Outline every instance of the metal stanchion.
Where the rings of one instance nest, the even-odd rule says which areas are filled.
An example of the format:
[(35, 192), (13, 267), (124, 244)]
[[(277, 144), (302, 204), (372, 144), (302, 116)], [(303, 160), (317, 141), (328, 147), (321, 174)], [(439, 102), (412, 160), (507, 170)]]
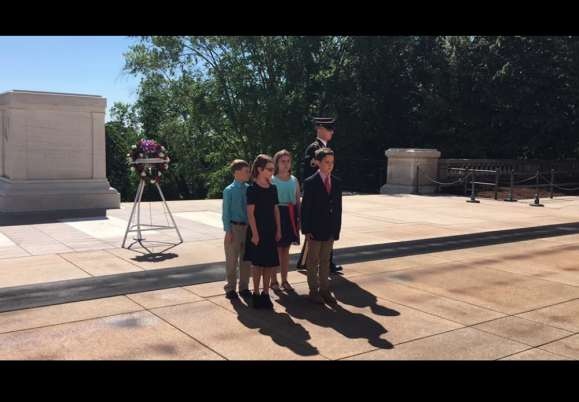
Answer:
[(498, 192), (499, 176), (499, 172), (498, 169), (495, 173), (495, 186), (494, 199), (497, 200), (498, 198)]
[(553, 199), (554, 191), (555, 172), (555, 170), (553, 169), (551, 169), (551, 173), (550, 190), (550, 199)]
[(419, 171), (419, 167), (418, 165), (416, 169), (415, 184), (414, 189), (412, 193), (411, 194), (415, 195), (419, 195), (418, 182)]
[(533, 203), (529, 204), (531, 206), (540, 207), (544, 207), (544, 205), (542, 204), (540, 204), (539, 197), (539, 171), (537, 171), (536, 178), (536, 195), (535, 199)]
[(509, 202), (517, 202), (517, 200), (515, 199), (513, 199), (514, 181), (514, 170), (511, 170), (510, 189), (508, 199), (503, 200)]
[(475, 190), (475, 169), (473, 169), (472, 172), (472, 181), (471, 196), (470, 200), (468, 200), (465, 202), (472, 203), (480, 203), (480, 201), (476, 200), (475, 197), (476, 197)]

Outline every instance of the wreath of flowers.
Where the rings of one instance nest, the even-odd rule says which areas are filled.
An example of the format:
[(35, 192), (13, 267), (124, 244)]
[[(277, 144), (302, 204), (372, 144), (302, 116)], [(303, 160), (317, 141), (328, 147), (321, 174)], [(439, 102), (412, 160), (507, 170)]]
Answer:
[(170, 160), (168, 153), (161, 143), (157, 143), (153, 140), (147, 140), (143, 138), (134, 145), (132, 146), (132, 150), (127, 155), (129, 163), (133, 163), (141, 159), (163, 159), (164, 163), (154, 163), (138, 164), (136, 166), (131, 166), (130, 170), (137, 176), (144, 181), (153, 184), (159, 182), (163, 174), (167, 171)]

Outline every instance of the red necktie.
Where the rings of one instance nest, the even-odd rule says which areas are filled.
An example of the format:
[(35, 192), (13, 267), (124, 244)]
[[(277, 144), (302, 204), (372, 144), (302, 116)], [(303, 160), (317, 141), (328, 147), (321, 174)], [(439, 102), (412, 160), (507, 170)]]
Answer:
[(329, 196), (331, 193), (331, 189), (329, 181), (329, 176), (326, 176), (325, 181), (325, 186), (327, 190)]

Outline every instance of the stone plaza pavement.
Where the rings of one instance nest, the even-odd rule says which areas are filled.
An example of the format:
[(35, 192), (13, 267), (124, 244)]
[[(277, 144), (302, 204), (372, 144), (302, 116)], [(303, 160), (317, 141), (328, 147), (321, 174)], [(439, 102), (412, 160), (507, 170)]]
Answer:
[[(579, 200), (576, 196), (543, 200), (544, 208), (536, 208), (521, 200), (517, 203), (481, 199), (481, 204), (466, 203), (464, 197), (399, 195), (345, 195), (342, 237), (335, 245), (335, 261), (345, 267), (341, 274), (331, 274), (331, 289), (339, 300), (337, 305), (312, 305), (307, 299), (308, 289), (304, 272), (291, 271), (289, 277), (297, 292), (273, 294), (274, 311), (253, 310), (243, 298), (233, 302), (224, 298), (224, 258), (220, 200), (177, 201), (169, 203), (185, 242), (179, 245), (174, 229), (147, 233), (147, 241), (122, 250), (121, 245), (132, 203), (125, 203), (120, 210), (63, 212), (0, 215), (0, 359), (100, 359), (269, 360), (302, 359), (325, 360), (579, 360)], [(143, 203), (143, 222), (163, 225), (167, 222), (161, 203)], [(292, 246), (292, 270), (299, 247)]]

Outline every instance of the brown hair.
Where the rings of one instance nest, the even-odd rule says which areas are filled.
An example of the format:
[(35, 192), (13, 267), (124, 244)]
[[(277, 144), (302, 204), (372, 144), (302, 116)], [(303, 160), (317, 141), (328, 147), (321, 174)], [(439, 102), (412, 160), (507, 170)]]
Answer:
[[(274, 175), (276, 175), (279, 173), (278, 162), (281, 157), (286, 156), (290, 156), (290, 162), (292, 158), (290, 152), (284, 149), (275, 154), (273, 160), (275, 164), (275, 168)], [(292, 173), (291, 165), (290, 164), (290, 169), (288, 173), (291, 175)]]
[(259, 175), (258, 168), (262, 168), (262, 169), (266, 167), (268, 163), (274, 163), (273, 159), (269, 156), (264, 154), (259, 154), (256, 158), (253, 163), (251, 171), (253, 180), (257, 179)]
[(334, 152), (329, 148), (325, 147), (327, 148), (321, 148), (315, 151), (315, 159), (318, 161), (322, 161), (326, 156), (330, 155), (334, 156)]
[(238, 171), (244, 168), (245, 167), (249, 168), (250, 166), (245, 160), (239, 159), (237, 159), (233, 161), (230, 166), (230, 169), (233, 174), (237, 171)]

